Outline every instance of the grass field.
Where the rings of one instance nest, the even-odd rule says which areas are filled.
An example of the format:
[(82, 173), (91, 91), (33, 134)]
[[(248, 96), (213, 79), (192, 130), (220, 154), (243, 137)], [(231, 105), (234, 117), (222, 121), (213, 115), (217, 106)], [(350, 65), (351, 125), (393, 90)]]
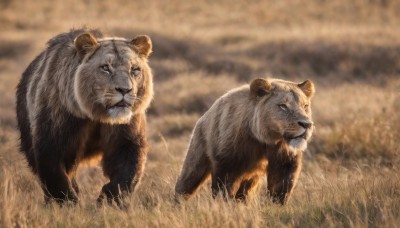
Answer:
[[(322, 0), (254, 1), (203, 0), (197, 1), (169, 0), (165, 1), (89, 0), (54, 1), (0, 0), (0, 183), (0, 227), (400, 227), (400, 13), (400, 2), (395, 0), (380, 0), (328, 1)], [(129, 207), (125, 212), (109, 206), (97, 208), (95, 202), (102, 185), (107, 182), (98, 166), (82, 165), (78, 171), (78, 182), (81, 186), (80, 205), (61, 207), (44, 204), (43, 197), (37, 178), (31, 174), (23, 157), (18, 151), (18, 136), (15, 111), (15, 88), (24, 69), (44, 47), (48, 39), (57, 34), (81, 26), (100, 28), (107, 34), (126, 37), (147, 34), (152, 38), (154, 47), (150, 62), (154, 72), (155, 98), (148, 112), (148, 136), (150, 148), (144, 176), (136, 192), (131, 197)], [(210, 185), (206, 184), (191, 200), (178, 206), (173, 203), (173, 190), (184, 156), (190, 134), (197, 120), (217, 98), (229, 90), (261, 75), (299, 81), (309, 78), (316, 83), (316, 93), (312, 108), (316, 130), (303, 161), (304, 167), (293, 196), (288, 205), (284, 207), (272, 204), (266, 194), (265, 179), (259, 193), (248, 205), (211, 200)]]

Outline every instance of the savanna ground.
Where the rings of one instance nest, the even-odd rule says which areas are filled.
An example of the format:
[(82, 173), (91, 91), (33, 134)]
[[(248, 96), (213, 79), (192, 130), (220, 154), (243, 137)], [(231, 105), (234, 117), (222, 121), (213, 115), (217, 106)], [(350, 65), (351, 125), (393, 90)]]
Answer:
[[(0, 227), (229, 227), (317, 227), (400, 227), (400, 26), (400, 2), (395, 0), (347, 0), (327, 1), (323, 0), (253, 1), (188, 1), (170, 0), (166, 1), (88, 0), (54, 1), (0, 0)], [(138, 34), (149, 34), (153, 40), (154, 52), (150, 60), (155, 76), (155, 97), (148, 114), (148, 136), (150, 148), (145, 174), (140, 185), (130, 199), (130, 207), (125, 212), (111, 207), (96, 208), (95, 199), (106, 180), (98, 166), (83, 166), (79, 168), (78, 182), (81, 186), (81, 201), (78, 206), (61, 208), (56, 205), (45, 205), (38, 181), (30, 172), (23, 157), (18, 151), (18, 136), (15, 114), (15, 88), (23, 71), (29, 63), (44, 47), (46, 41), (54, 35), (82, 25), (100, 28), (107, 34), (134, 38)], [(212, 201), (209, 184), (202, 187), (193, 199), (179, 206), (173, 204), (173, 188), (182, 163), (191, 131), (196, 121), (215, 99), (233, 87), (246, 83), (258, 76), (267, 76), (299, 81), (309, 78), (315, 81), (317, 90), (313, 105), (316, 132), (304, 157), (304, 168), (293, 196), (288, 205), (283, 207), (272, 204), (266, 194), (265, 179), (258, 195), (247, 205)]]

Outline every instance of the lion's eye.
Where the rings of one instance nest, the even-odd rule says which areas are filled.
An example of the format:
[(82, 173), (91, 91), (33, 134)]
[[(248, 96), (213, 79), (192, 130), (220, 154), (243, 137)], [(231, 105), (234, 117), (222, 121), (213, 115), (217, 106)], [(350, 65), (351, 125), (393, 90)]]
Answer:
[(281, 104), (277, 105), (280, 106), (278, 107), (285, 111), (289, 110), (288, 109), (287, 105), (285, 104)]
[(100, 68), (105, 72), (109, 74), (111, 74), (111, 71), (109, 66), (107, 65), (102, 65)]
[(138, 77), (141, 73), (141, 69), (136, 67), (132, 67), (131, 70), (131, 74), (136, 77), (137, 75)]
[(307, 103), (305, 106), (304, 104), (304, 109), (308, 109), (309, 107), (309, 105)]

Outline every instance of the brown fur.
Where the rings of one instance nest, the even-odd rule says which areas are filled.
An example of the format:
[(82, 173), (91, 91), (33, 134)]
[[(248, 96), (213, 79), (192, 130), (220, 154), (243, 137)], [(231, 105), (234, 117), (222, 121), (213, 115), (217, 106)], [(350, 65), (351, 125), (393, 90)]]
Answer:
[(26, 69), (17, 88), (17, 108), (18, 124), (21, 134), (21, 149), (33, 171), (39, 176), (46, 199), (55, 199), (59, 202), (66, 200), (77, 201), (79, 189), (74, 176), (75, 171), (80, 162), (98, 155), (103, 155), (102, 163), (104, 173), (111, 181), (104, 186), (98, 199), (99, 203), (106, 198), (110, 203), (113, 199), (121, 203), (121, 196), (133, 191), (142, 174), (147, 153), (146, 136), (146, 122), (145, 111), (151, 101), (153, 92), (152, 74), (147, 62), (152, 47), (150, 39), (146, 36), (139, 36), (131, 40), (121, 38), (103, 37), (99, 31), (95, 30), (80, 29), (59, 35), (50, 40), (46, 49)]
[(188, 150), (181, 173), (178, 179), (175, 189), (177, 197), (189, 198), (210, 175), (212, 180), (212, 193), (214, 198), (222, 190), (223, 196), (241, 200), (245, 200), (256, 188), (262, 175), (267, 174), (269, 192), (273, 200), (282, 204), (286, 203), (297, 181), (300, 172), (302, 154), (312, 133), (310, 101), (314, 93), (314, 84), (308, 80), (300, 84), (276, 79), (254, 79), (251, 84), (232, 90), (217, 100), (213, 105), (198, 121), (193, 132)]

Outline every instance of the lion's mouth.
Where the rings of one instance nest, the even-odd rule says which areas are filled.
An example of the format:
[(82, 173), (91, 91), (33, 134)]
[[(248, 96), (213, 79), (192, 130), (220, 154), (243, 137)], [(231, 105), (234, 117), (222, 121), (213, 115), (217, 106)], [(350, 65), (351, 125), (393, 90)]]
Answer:
[(132, 105), (124, 100), (121, 100), (121, 101), (112, 106), (111, 108), (116, 107), (122, 108), (126, 108), (131, 106)]
[(130, 118), (132, 115), (132, 111), (130, 107), (133, 105), (123, 99), (122, 100), (108, 107), (107, 108), (107, 114), (113, 118), (117, 119), (122, 118)]
[(298, 134), (285, 137), (285, 141), (286, 141), (290, 148), (294, 149), (305, 150), (307, 146), (307, 140), (309, 136), (309, 132), (306, 130), (302, 131), (304, 132), (299, 132)]
[(295, 139), (305, 139), (306, 141), (307, 137), (307, 131), (306, 129), (303, 133), (296, 135), (292, 136), (288, 135), (285, 137), (287, 141), (289, 141)]
[(307, 135), (307, 131), (304, 131), (304, 133), (300, 135), (294, 137), (291, 139), (297, 139), (301, 138), (306, 139)]

